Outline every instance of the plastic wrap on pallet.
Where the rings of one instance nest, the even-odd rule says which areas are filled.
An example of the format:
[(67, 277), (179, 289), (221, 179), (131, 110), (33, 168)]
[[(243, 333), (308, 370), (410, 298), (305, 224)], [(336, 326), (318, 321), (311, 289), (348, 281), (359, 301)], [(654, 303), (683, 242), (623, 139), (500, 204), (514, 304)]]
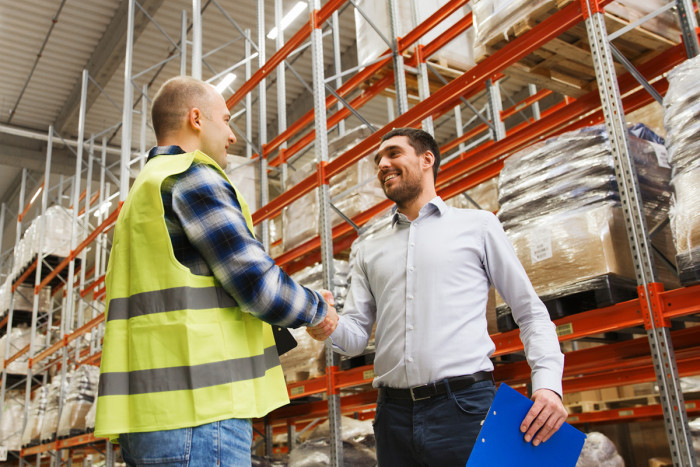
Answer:
[[(31, 312), (33, 311), (34, 291), (33, 285), (23, 284), (16, 288), (14, 298), (13, 309), (18, 310)], [(38, 294), (38, 313), (46, 313), (50, 310), (51, 289), (45, 286)]]
[(227, 166), (225, 171), (234, 186), (243, 197), (252, 213), (260, 207), (258, 201), (258, 193), (260, 185), (259, 170), (259, 159), (254, 160), (239, 156), (227, 155)]
[(95, 400), (86, 414), (84, 424), (85, 422), (86, 432), (90, 432), (94, 431), (96, 414), (97, 398)]
[(38, 444), (40, 438), (45, 416), (47, 406), (49, 387), (48, 385), (41, 385), (35, 392), (29, 407), (25, 428), (22, 437), (22, 446), (26, 446)]
[[(379, 185), (376, 175), (376, 167), (370, 157), (366, 157), (340, 174), (330, 179), (330, 198), (339, 198), (332, 203), (346, 216), (352, 218), (386, 199)], [(317, 190), (313, 190), (283, 210), (283, 224), (284, 228), (283, 245), (285, 251), (295, 247), (310, 239), (319, 235), (319, 214), (317, 194)], [(355, 128), (343, 136), (336, 138), (329, 143), (329, 159), (333, 159), (351, 148), (372, 132), (364, 125)], [(295, 171), (291, 170), (288, 181), (289, 186), (297, 184), (312, 173), (315, 169), (315, 163), (311, 163)], [(331, 215), (331, 222), (334, 227), (345, 221), (333, 211)]]
[[(617, 202), (607, 201), (575, 210), (534, 217), (531, 222), (507, 230), (507, 234), (537, 294), (542, 297), (554, 294), (565, 288), (569, 294), (579, 292), (578, 283), (583, 291), (589, 287), (586, 281), (606, 274), (612, 274), (631, 279), (636, 278), (630, 250), (627, 246), (628, 242), (622, 209)], [(658, 271), (661, 281), (670, 284), (676, 284), (677, 280), (667, 268), (659, 266)], [(668, 238), (665, 242), (665, 255), (672, 260), (674, 256), (673, 246)], [(496, 305), (500, 306), (504, 301), (498, 296)], [(670, 237), (670, 232), (666, 229), (665, 236)]]
[(477, 57), (483, 55), (482, 51), (488, 43), (499, 37), (508, 40), (508, 31), (518, 23), (525, 20), (536, 11), (548, 5), (555, 6), (555, 0), (470, 0), (473, 16), (473, 28), (475, 32), (474, 47)]
[[(332, 281), (334, 296), (336, 304), (336, 308), (342, 309), (347, 292), (349, 271), (349, 265), (347, 261), (334, 259), (333, 262), (334, 274)], [(291, 275), (293, 279), (304, 286), (313, 290), (319, 290), (324, 288), (323, 283), (323, 269), (321, 263), (317, 263)]]
[[(532, 222), (539, 216), (553, 214), (603, 202), (620, 200), (619, 190), (614, 172), (614, 162), (606, 129), (602, 126), (594, 126), (563, 134), (531, 146), (507, 158), (499, 178), (499, 193), (500, 209), (498, 216), (506, 229)], [(629, 135), (631, 153), (634, 160), (646, 213), (652, 226), (663, 220), (667, 214), (671, 193), (669, 182), (670, 176), (665, 149), (660, 144)]]
[[(70, 253), (72, 225), (72, 210), (59, 206), (50, 206), (46, 211), (44, 215), (47, 227), (43, 235), (43, 246), (42, 250), (44, 255), (53, 255), (66, 258)], [(37, 256), (39, 248), (39, 237), (37, 233), (40, 230), (42, 215), (32, 221), (15, 247), (13, 267), (11, 275), (16, 278), (20, 275), (22, 270), (28, 266)], [(85, 233), (78, 229), (77, 236), (78, 244), (85, 237)]]
[(587, 434), (585, 442), (578, 460), (575, 467), (624, 467), (625, 464), (623, 459), (619, 454), (615, 445), (610, 439), (600, 432), (592, 432)]
[(12, 294), (11, 287), (12, 289), (12, 278), (9, 274), (5, 280), (0, 287), (0, 319), (2, 319), (9, 311)]
[[(22, 323), (13, 327), (9, 335), (10, 343), (9, 355), (3, 357), (10, 358), (29, 345), (31, 340), (31, 329), (27, 324)], [(26, 352), (7, 365), (7, 372), (13, 374), (26, 375), (28, 367), (28, 352)], [(35, 343), (35, 352), (44, 348), (45, 336), (37, 333)], [(7, 335), (0, 337), (0, 354), (4, 355), (6, 344)]]
[(667, 133), (667, 146), (669, 153), (669, 160), (673, 168), (673, 176), (676, 177), (687, 171), (693, 170), (700, 167), (700, 159), (697, 155), (700, 151), (700, 140), (697, 136), (700, 131), (700, 88), (697, 84), (697, 78), (700, 71), (700, 57), (695, 57), (684, 62), (673, 69), (668, 75), (669, 88), (664, 98), (664, 123)]
[[(358, 61), (361, 66), (367, 65), (375, 60), (390, 47), (366, 20), (359, 11), (355, 10), (355, 21)], [(469, 69), (475, 65), (472, 49), (473, 33), (469, 28), (465, 33), (461, 34), (434, 54), (432, 58), (440, 63), (452, 68), (463, 70)], [(403, 37), (443, 6), (448, 3), (448, 0), (414, 0), (410, 3), (402, 1), (398, 2), (400, 6), (398, 13), (398, 36)], [(391, 40), (391, 25), (388, 2), (358, 0), (356, 3), (388, 40)], [(451, 27), (469, 12), (469, 7), (465, 6), (454, 13), (421, 38), (421, 43), (428, 44)], [(416, 21), (413, 20), (414, 13), (410, 10), (414, 4)], [(411, 47), (410, 53), (414, 53), (415, 48)]]
[[(672, 182), (674, 190), (673, 201), (670, 212), (670, 218), (674, 239), (678, 253), (685, 253), (700, 247), (700, 166), (694, 170), (687, 171), (675, 177)], [(697, 263), (700, 263), (700, 258), (697, 258)]]
[(53, 381), (49, 386), (45, 416), (41, 431), (40, 438), (41, 443), (44, 444), (55, 440), (58, 428), (61, 407), (65, 408), (64, 404), (73, 378), (74, 372), (67, 372), (64, 380), (59, 375), (55, 376)]
[(0, 444), (10, 450), (21, 450), (21, 445), (22, 431), (24, 412), (25, 392), (22, 390), (8, 390), (5, 395), (2, 416), (0, 420)]
[(464, 209), (481, 209), (495, 212), (499, 210), (498, 191), (498, 178), (494, 177), (470, 189), (465, 192), (447, 200), (446, 204), (453, 207)]
[(99, 368), (91, 365), (83, 365), (76, 369), (72, 377), (65, 399), (65, 403), (62, 410), (58, 427), (57, 436), (61, 438), (72, 436), (76, 436), (87, 431), (86, 422), (86, 416), (91, 408), (96, 397), (99, 375)]
[[(371, 420), (359, 421), (345, 416), (341, 417), (343, 449), (343, 462), (345, 466), (361, 466), (376, 465), (376, 444)], [(289, 467), (297, 467), (326, 466), (330, 464), (329, 426), (327, 421), (320, 425), (309, 435), (309, 439), (294, 448), (291, 452), (289, 458)]]

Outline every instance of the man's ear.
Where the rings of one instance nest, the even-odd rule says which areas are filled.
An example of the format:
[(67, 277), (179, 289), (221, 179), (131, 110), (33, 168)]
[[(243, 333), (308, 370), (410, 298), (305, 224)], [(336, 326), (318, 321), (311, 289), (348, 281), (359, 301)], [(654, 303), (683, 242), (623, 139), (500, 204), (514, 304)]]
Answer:
[(188, 115), (188, 123), (190, 127), (194, 130), (200, 130), (201, 128), (202, 120), (203, 116), (201, 110), (195, 107), (189, 110)]
[(422, 154), (421, 159), (422, 163), (422, 167), (425, 169), (431, 169), (433, 166), (435, 162), (435, 158), (434, 154), (430, 151), (426, 151), (426, 152)]

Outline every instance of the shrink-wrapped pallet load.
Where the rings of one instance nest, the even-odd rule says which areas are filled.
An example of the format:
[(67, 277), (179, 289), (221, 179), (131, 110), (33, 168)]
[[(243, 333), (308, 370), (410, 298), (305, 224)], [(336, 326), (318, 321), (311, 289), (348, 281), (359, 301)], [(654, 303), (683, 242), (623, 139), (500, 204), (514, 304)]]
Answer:
[(64, 404), (73, 374), (72, 372), (67, 372), (63, 385), (60, 375), (55, 376), (53, 381), (49, 386), (45, 416), (41, 431), (40, 439), (42, 444), (48, 443), (55, 440), (58, 427), (61, 407), (65, 408)]
[(258, 202), (260, 185), (259, 172), (259, 159), (249, 159), (241, 156), (227, 155), (227, 166), (225, 171), (234, 186), (243, 197), (248, 205), (252, 213), (260, 207)]
[[(382, 53), (391, 48), (359, 11), (355, 9), (355, 21), (357, 45), (358, 63), (362, 66), (367, 65), (379, 58)], [(475, 65), (472, 49), (473, 35), (472, 30), (467, 30), (435, 53), (432, 59), (447, 67), (459, 70), (467, 70)], [(398, 36), (404, 37), (418, 25), (427, 19), (440, 8), (447, 4), (449, 0), (413, 0), (409, 1), (399, 1), (398, 18)], [(391, 27), (389, 3), (384, 1), (357, 0), (357, 4), (362, 11), (382, 33), (387, 40), (391, 40)], [(464, 6), (440, 23), (421, 39), (423, 44), (428, 44), (457, 23), (461, 19), (469, 13), (469, 6)], [(407, 53), (414, 53), (415, 47), (411, 47)]]
[(700, 182), (700, 141), (697, 136), (700, 131), (700, 89), (697, 85), (697, 77), (700, 72), (700, 59), (696, 57), (685, 62), (677, 67), (668, 74), (669, 88), (664, 100), (664, 122), (667, 133), (667, 145), (672, 172), (671, 184), (675, 192), (670, 215), (672, 232), (678, 253), (677, 260), (681, 283), (688, 285), (700, 282)]
[(6, 393), (3, 407), (2, 416), (0, 420), (0, 443), (9, 450), (20, 450), (21, 446), (24, 411), (25, 392), (22, 390), (8, 390)]
[[(614, 172), (614, 162), (606, 130), (602, 125), (563, 134), (532, 146), (508, 158), (499, 177), (499, 197), (501, 208), (498, 215), (539, 297), (563, 296), (598, 288), (598, 278), (609, 277), (626, 279), (631, 292), (635, 291), (635, 275), (620, 200), (620, 192)], [(671, 193), (669, 184), (670, 174), (665, 149), (661, 144), (640, 138), (634, 134), (656, 139), (645, 127), (633, 127), (629, 135), (631, 154), (635, 162), (647, 225), (651, 228), (663, 222), (668, 213)], [(675, 254), (668, 229), (661, 229), (652, 241), (671, 262)], [(670, 286), (676, 285), (677, 281), (671, 270), (659, 262), (657, 268), (661, 280)]]
[[(27, 347), (31, 341), (31, 329), (25, 322), (13, 327), (9, 335), (0, 336), (0, 355), (7, 359), (11, 358)], [(25, 351), (22, 355), (15, 359), (7, 365), (6, 369), (7, 373), (11, 374), (26, 375), (28, 367), (28, 352)], [(34, 350), (36, 352), (40, 351), (44, 348), (45, 336), (41, 334), (35, 335)], [(5, 356), (6, 340), (10, 338), (9, 354)]]
[(34, 396), (30, 404), (26, 423), (22, 438), (22, 447), (33, 446), (39, 444), (47, 406), (49, 387), (48, 385), (42, 385), (34, 392)]
[(88, 365), (83, 365), (76, 369), (72, 376), (61, 414), (57, 434), (59, 439), (82, 434), (87, 431), (86, 422), (86, 416), (91, 408), (96, 397), (99, 377), (99, 367)]

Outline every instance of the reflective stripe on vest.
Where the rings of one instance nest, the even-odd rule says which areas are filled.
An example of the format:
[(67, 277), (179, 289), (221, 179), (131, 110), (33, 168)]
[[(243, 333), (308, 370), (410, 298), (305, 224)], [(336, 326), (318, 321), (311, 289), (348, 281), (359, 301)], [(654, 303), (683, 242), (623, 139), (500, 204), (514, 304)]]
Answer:
[(189, 310), (199, 310), (215, 308), (223, 308), (236, 307), (238, 303), (223, 288), (215, 286), (213, 287), (179, 287), (140, 293), (129, 297), (115, 298), (110, 301), (107, 321), (128, 319), (143, 315), (188, 309)]
[(279, 360), (276, 347), (270, 347), (265, 349), (264, 355), (216, 362), (198, 365), (162, 368), (136, 371), (107, 373), (102, 375), (99, 382), (99, 394), (103, 396), (144, 394), (168, 391), (190, 390), (262, 377), (267, 370), (279, 365)]

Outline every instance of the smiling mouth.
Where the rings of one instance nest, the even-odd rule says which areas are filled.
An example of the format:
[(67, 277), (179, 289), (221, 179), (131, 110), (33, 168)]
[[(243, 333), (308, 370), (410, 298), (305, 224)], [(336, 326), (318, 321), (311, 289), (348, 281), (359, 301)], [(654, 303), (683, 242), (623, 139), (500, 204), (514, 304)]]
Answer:
[(385, 184), (389, 181), (393, 179), (398, 177), (400, 175), (396, 174), (390, 174), (384, 178), (383, 183)]

